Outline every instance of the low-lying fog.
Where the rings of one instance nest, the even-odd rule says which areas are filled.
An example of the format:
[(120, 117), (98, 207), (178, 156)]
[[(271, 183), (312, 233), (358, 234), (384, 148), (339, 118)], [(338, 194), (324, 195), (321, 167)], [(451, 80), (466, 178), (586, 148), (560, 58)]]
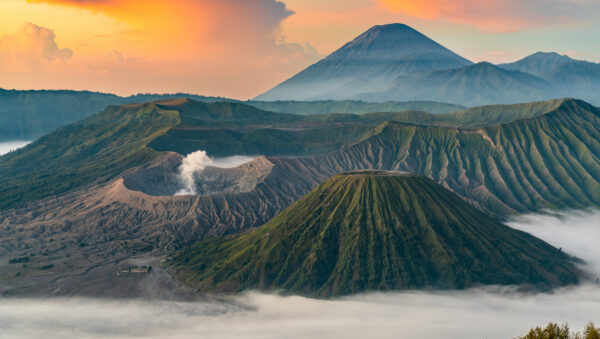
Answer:
[(5, 142), (0, 142), (0, 155), (2, 155), (10, 152), (19, 148), (23, 147), (29, 143), (31, 142), (29, 141), (9, 141)]
[[(549, 294), (522, 294), (510, 288), (489, 287), (455, 292), (413, 292), (368, 294), (330, 301), (252, 293), (236, 297), (232, 304), (212, 302), (112, 301), (82, 299), (52, 299), (42, 300), (4, 299), (0, 303), (0, 337), (17, 338), (45, 337), (76, 338), (86, 337), (219, 338), (305, 338), (309, 337), (350, 338), (509, 338), (524, 334), (530, 327), (550, 322), (568, 322), (572, 328), (581, 329), (590, 320), (600, 322), (600, 285), (587, 283), (581, 286), (564, 288)], [(528, 231), (563, 249), (588, 261), (588, 268), (596, 275), (600, 275), (600, 211), (556, 216), (530, 215), (511, 222), (510, 226)]]
[(233, 156), (218, 158), (213, 158), (210, 166), (221, 168), (233, 168), (239, 166), (248, 162), (252, 161), (255, 157), (250, 156), (238, 155)]

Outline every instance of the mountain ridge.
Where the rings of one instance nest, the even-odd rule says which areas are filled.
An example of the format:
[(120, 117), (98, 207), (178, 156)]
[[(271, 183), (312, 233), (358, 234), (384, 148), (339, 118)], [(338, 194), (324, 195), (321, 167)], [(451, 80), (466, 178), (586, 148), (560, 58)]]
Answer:
[[(363, 169), (367, 166), (377, 169), (392, 169), (399, 165), (407, 171), (431, 176), (441, 183), (452, 177), (447, 184), (464, 197), (481, 202), (481, 197), (469, 197), (476, 189), (495, 199), (505, 194), (486, 186), (473, 162), (492, 161), (498, 154), (498, 147), (548, 147), (536, 140), (551, 133), (553, 138), (585, 152), (585, 157), (568, 152), (566, 161), (544, 151), (544, 157), (567, 164), (560, 171), (545, 175), (563, 198), (563, 203), (549, 196), (540, 200), (541, 191), (519, 198), (485, 204), (487, 210), (500, 215), (512, 214), (516, 211), (538, 211), (541, 207), (536, 204), (545, 199), (551, 208), (590, 206), (598, 203), (593, 192), (585, 199), (580, 193), (596, 186), (600, 174), (595, 174), (598, 161), (595, 140), (600, 140), (593, 126), (600, 109), (581, 101), (564, 99), (513, 106), (488, 106), (445, 115), (429, 115), (417, 112), (386, 113), (361, 115), (301, 116), (268, 112), (238, 103), (205, 104), (192, 101), (178, 101), (178, 107), (157, 103), (123, 107), (111, 107), (104, 112), (58, 130), (19, 150), (0, 157), (0, 209), (21, 207), (28, 202), (77, 189), (89, 184), (108, 181), (133, 167), (140, 166), (166, 152), (177, 152), (183, 155), (202, 149), (213, 156), (250, 155), (316, 157), (329, 166), (328, 171)], [(584, 186), (581, 182), (565, 190), (568, 181), (553, 182), (557, 177), (576, 170), (583, 161), (589, 162), (581, 175), (591, 181)], [(528, 138), (521, 140), (513, 138), (512, 129), (520, 131), (529, 124), (536, 124), (534, 131), (526, 131)], [(530, 161), (516, 160), (503, 166), (508, 173)], [(462, 187), (458, 183), (467, 181), (458, 171), (467, 171), (469, 179), (480, 178), (471, 186)], [(381, 136), (383, 123), (391, 133)], [(324, 167), (322, 164), (301, 164), (296, 166)], [(463, 153), (464, 149), (475, 146), (471, 155)], [(535, 191), (524, 175), (527, 190)], [(510, 136), (510, 141), (498, 135), (499, 131)], [(540, 126), (552, 120), (552, 127)], [(381, 140), (368, 139), (380, 134)], [(426, 169), (419, 162), (435, 168)], [(521, 169), (528, 173), (532, 170), (526, 167)], [(539, 173), (532, 176), (537, 182)], [(247, 116), (236, 122), (238, 116)], [(380, 160), (372, 157), (379, 153)], [(337, 157), (345, 154), (343, 161)], [(498, 174), (486, 173), (496, 178)], [(572, 139), (571, 134), (581, 139)]]
[(575, 60), (565, 55), (561, 55), (555, 52), (537, 52), (524, 58), (511, 63), (498, 64), (498, 67), (510, 70), (517, 70), (537, 76), (545, 79), (549, 78), (548, 75), (561, 65), (566, 63), (575, 61)]
[[(404, 24), (391, 24), (373, 27), (327, 57), (305, 69), (257, 97), (266, 101), (283, 100), (340, 100), (355, 99), (378, 102), (389, 101), (434, 100), (466, 106), (521, 103), (539, 100), (548, 100), (560, 97), (575, 97), (600, 105), (600, 64), (573, 59), (553, 52), (539, 52), (514, 62), (496, 65), (486, 62), (475, 64), (459, 56)], [(396, 41), (380, 34), (380, 30), (400, 36)], [(367, 54), (369, 62), (359, 62)], [(378, 48), (368, 49), (375, 44)]]
[(366, 93), (360, 96), (361, 99), (384, 100), (388, 98), (402, 98), (408, 100), (418, 100), (424, 98), (435, 100), (443, 98), (454, 104), (460, 103), (469, 106), (477, 106), (493, 104), (514, 104), (536, 100), (547, 100), (552, 98), (552, 86), (547, 81), (527, 73), (519, 71), (507, 71), (486, 61), (459, 68), (421, 73), (417, 75), (398, 78), (387, 91)]
[(197, 101), (210, 102), (227, 101), (247, 104), (257, 108), (270, 111), (305, 115), (309, 114), (354, 113), (358, 114), (381, 111), (422, 110), (432, 113), (445, 113), (465, 108), (461, 106), (430, 102), (397, 102), (375, 103), (356, 101), (337, 102), (333, 101), (305, 102), (284, 101), (272, 102), (265, 102), (243, 101), (218, 97), (208, 97), (181, 93), (171, 94), (139, 94), (128, 97), (121, 97), (113, 94), (96, 92), (63, 90), (6, 90), (0, 88), (0, 141), (25, 140), (33, 140), (66, 125), (100, 112), (108, 106), (117, 106), (132, 103), (141, 103), (156, 100), (181, 97), (186, 97)]

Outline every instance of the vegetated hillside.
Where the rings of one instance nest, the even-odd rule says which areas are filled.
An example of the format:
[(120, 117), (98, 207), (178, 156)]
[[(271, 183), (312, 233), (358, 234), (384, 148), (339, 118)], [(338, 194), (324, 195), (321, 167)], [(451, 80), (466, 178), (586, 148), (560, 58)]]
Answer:
[(361, 169), (394, 169), (427, 176), (482, 208), (504, 217), (516, 212), (529, 212), (547, 209), (583, 208), (600, 205), (600, 109), (579, 100), (564, 100), (556, 109), (534, 118), (520, 120), (495, 126), (472, 129), (426, 126), (413, 126), (395, 123), (383, 123), (362, 141), (339, 151), (318, 157), (295, 159), (303, 163), (296, 166), (328, 168), (339, 171)]
[(264, 111), (244, 104), (225, 102), (209, 104), (192, 101), (177, 106), (182, 122), (148, 145), (157, 151), (171, 151), (186, 154), (203, 149), (213, 156), (226, 156), (235, 154), (256, 155), (295, 155), (318, 154), (336, 150), (346, 144), (350, 144), (358, 140), (377, 123), (344, 122), (334, 123), (310, 119), (310, 116), (305, 116)]
[(211, 156), (242, 154), (289, 155), (322, 153), (335, 150), (346, 144), (350, 144), (362, 138), (377, 123), (335, 123), (312, 121), (302, 116), (264, 111), (247, 105), (233, 102), (204, 103), (186, 99), (174, 99), (144, 104), (130, 104), (118, 107), (112, 106), (100, 113), (60, 129), (19, 150), (0, 157), (0, 209), (19, 207), (29, 202), (49, 196), (64, 193), (92, 183), (110, 179), (133, 167), (139, 166), (153, 159), (162, 151), (174, 151), (184, 155), (202, 149), (208, 151)]
[(391, 87), (385, 91), (372, 92), (359, 97), (360, 99), (369, 98), (374, 101), (381, 100), (388, 100), (392, 98), (396, 100), (422, 100), (426, 98), (436, 101), (441, 101), (470, 106), (497, 104), (508, 104), (521, 103), (536, 100), (547, 100), (555, 97), (553, 88), (547, 81), (529, 74), (518, 71), (508, 71), (488, 63), (484, 62), (462, 68), (426, 73), (422, 73), (399, 77)]
[(287, 113), (305, 115), (320, 115), (336, 113), (359, 114), (378, 112), (419, 111), (434, 114), (449, 113), (465, 109), (464, 106), (429, 101), (385, 102), (374, 102), (347, 100), (336, 101), (332, 100), (324, 100), (322, 101), (248, 101), (243, 103), (262, 109), (275, 112)]
[[(233, 154), (303, 156), (329, 155), (315, 159), (310, 166), (325, 168), (332, 173), (362, 168), (392, 169), (401, 166), (408, 171), (426, 175), (446, 184), (461, 195), (500, 215), (521, 211), (536, 211), (546, 207), (580, 207), (597, 205), (596, 143), (599, 139), (595, 129), (598, 109), (581, 101), (567, 100), (512, 106), (492, 106), (443, 115), (434, 115), (418, 112), (382, 113), (361, 115), (337, 114), (322, 116), (304, 116), (267, 112), (239, 103), (203, 103), (185, 99), (178, 99), (153, 103), (110, 108), (99, 114), (59, 130), (18, 151), (0, 157), (0, 209), (22, 206), (28, 202), (52, 195), (67, 192), (92, 183), (113, 178), (126, 170), (143, 164), (157, 156), (157, 152), (170, 151), (184, 155), (199, 150), (205, 150), (212, 156), (228, 156)], [(514, 126), (520, 126), (560, 115), (567, 121), (553, 128), (541, 127), (513, 140), (497, 139), (493, 128), (499, 128), (510, 136), (512, 132), (511, 121), (526, 120)], [(575, 143), (572, 149), (590, 154), (583, 158), (576, 154), (569, 154), (566, 159), (558, 158), (554, 148), (561, 150), (564, 144)], [(534, 147), (545, 153), (542, 163), (531, 156)], [(581, 167), (584, 171), (574, 179), (557, 178), (577, 172)], [(549, 145), (535, 143), (552, 132)], [(503, 126), (476, 130), (472, 127), (496, 126), (500, 122)], [(567, 169), (548, 170), (555, 163)], [(508, 185), (510, 193), (496, 185)], [(407, 123), (444, 127), (411, 126)], [(508, 142), (498, 149), (497, 143)], [(572, 141), (570, 135), (580, 138)]]
[(374, 112), (396, 112), (406, 110), (413, 110), (426, 111), (432, 113), (447, 113), (465, 109), (462, 106), (432, 102), (394, 102), (374, 103), (358, 101), (329, 101), (311, 102), (283, 101), (273, 102), (247, 101), (243, 102), (231, 99), (201, 96), (181, 93), (171, 94), (139, 94), (127, 97), (122, 97), (111, 94), (85, 91), (53, 90), (25, 91), (0, 89), (0, 141), (23, 140), (32, 140), (51, 132), (60, 127), (85, 118), (103, 110), (108, 106), (185, 97), (202, 102), (217, 102), (222, 101), (242, 103), (269, 111), (304, 115), (315, 114), (344, 113), (360, 114)]
[(87, 117), (101, 111), (111, 105), (120, 105), (128, 103), (138, 103), (168, 98), (185, 96), (198, 100), (215, 101), (220, 99), (186, 94), (170, 94), (166, 95), (146, 94), (141, 94), (128, 97), (122, 97), (111, 94), (85, 91), (55, 90), (29, 90), (25, 91), (0, 89), (0, 141), (15, 140), (33, 140), (58, 128), (65, 125)]
[(386, 90), (396, 78), (415, 72), (457, 68), (472, 64), (471, 62), (454, 53), (415, 30), (403, 24), (386, 25), (374, 26), (324, 59), (312, 65), (296, 75), (256, 98), (263, 101), (288, 100), (352, 99), (361, 94)]
[(69, 191), (90, 183), (109, 179), (134, 166), (138, 166), (155, 158), (159, 153), (145, 146), (146, 144), (179, 122), (178, 112), (161, 109), (154, 104), (132, 106), (110, 107), (101, 113), (60, 129), (19, 150), (0, 157), (0, 209), (23, 206), (26, 202)]
[[(369, 113), (360, 115), (354, 114), (335, 114), (302, 116), (273, 113), (261, 111), (242, 104), (232, 103), (222, 103), (206, 104), (192, 101), (178, 108), (182, 113), (182, 123), (154, 141), (150, 145), (153, 149), (161, 151), (172, 151), (185, 154), (201, 149), (215, 156), (225, 156), (233, 154), (255, 155), (259, 154), (272, 156), (279, 155), (315, 155), (335, 151), (364, 139), (380, 124), (387, 121), (423, 125), (460, 127), (479, 127), (499, 124), (533, 117), (544, 114), (558, 107), (565, 100), (555, 100), (518, 105), (504, 105), (480, 107), (446, 114), (433, 114), (416, 111)], [(231, 109), (237, 110), (237, 117), (231, 119), (226, 116)], [(207, 120), (203, 112), (213, 111), (214, 120)]]
[(558, 99), (546, 101), (534, 102), (524, 104), (479, 106), (445, 114), (432, 114), (420, 111), (384, 112), (359, 115), (345, 114), (311, 115), (304, 120), (313, 121), (340, 122), (382, 123), (386, 121), (421, 125), (453, 127), (470, 128), (478, 128), (488, 126), (493, 126), (513, 122), (519, 120), (534, 118), (555, 110), (560, 107), (563, 103), (573, 99)]
[(248, 289), (279, 290), (321, 297), (339, 296), (367, 291), (424, 288), (443, 288), (460, 289), (479, 284), (511, 285), (520, 284), (541, 285), (545, 287), (576, 283), (578, 270), (572, 265), (571, 258), (552, 246), (524, 232), (509, 228), (471, 206), (447, 190), (424, 177), (386, 172), (356, 172), (334, 176), (260, 228), (250, 232), (225, 238), (210, 238), (190, 247), (177, 254), (170, 262), (184, 282), (205, 292), (236, 292)]

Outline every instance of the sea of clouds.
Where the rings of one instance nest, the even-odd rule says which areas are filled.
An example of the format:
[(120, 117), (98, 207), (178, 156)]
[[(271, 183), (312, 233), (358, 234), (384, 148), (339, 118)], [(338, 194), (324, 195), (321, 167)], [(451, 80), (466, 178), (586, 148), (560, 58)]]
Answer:
[[(319, 300), (293, 296), (283, 296), (252, 292), (232, 298), (230, 302), (185, 302), (134, 300), (126, 301), (70, 298), (62, 299), (0, 299), (0, 338), (165, 338), (285, 338), (296, 339), (314, 337), (339, 338), (512, 338), (525, 333), (530, 327), (551, 322), (568, 322), (572, 328), (581, 329), (589, 321), (600, 323), (600, 286), (590, 281), (580, 286), (563, 288), (550, 293), (533, 294), (518, 292), (514, 288), (498, 287), (477, 288), (461, 291), (421, 291), (365, 294), (334, 300)], [(600, 212), (589, 211), (555, 215), (527, 215), (509, 222), (510, 226), (527, 231), (589, 262), (585, 268), (600, 277)]]
[(5, 142), (0, 142), (0, 155), (1, 155), (5, 154), (22, 147), (23, 147), (31, 142), (29, 141), (9, 141)]

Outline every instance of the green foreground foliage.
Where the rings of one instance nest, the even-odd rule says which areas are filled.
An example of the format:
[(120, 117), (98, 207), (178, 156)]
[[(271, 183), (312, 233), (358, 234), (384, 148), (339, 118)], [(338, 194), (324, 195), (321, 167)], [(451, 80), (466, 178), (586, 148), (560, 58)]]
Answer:
[(539, 327), (539, 326), (530, 330), (526, 335), (516, 338), (517, 339), (600, 339), (600, 327), (595, 327), (594, 323), (590, 322), (584, 329), (583, 332), (575, 332), (571, 330), (567, 324), (559, 325), (555, 323), (549, 323), (545, 328)]

